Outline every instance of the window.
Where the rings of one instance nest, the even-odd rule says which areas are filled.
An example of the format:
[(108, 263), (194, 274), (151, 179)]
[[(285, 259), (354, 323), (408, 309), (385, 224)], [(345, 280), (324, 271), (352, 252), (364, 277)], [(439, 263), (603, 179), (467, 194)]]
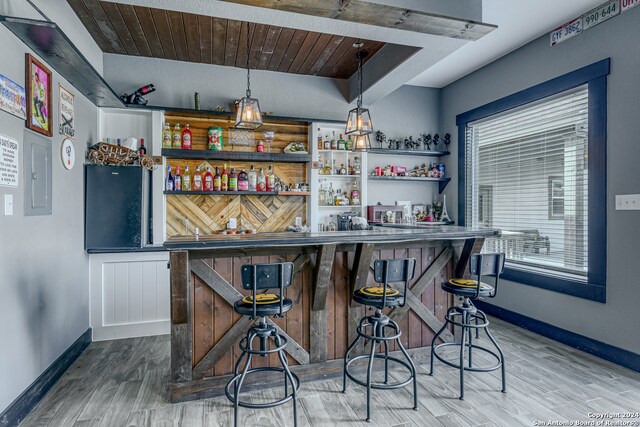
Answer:
[(605, 204), (606, 78), (610, 62), (606, 60), (458, 116), (460, 157), (459, 194), (464, 195), (459, 201), (460, 223), (469, 226), (497, 228), (501, 231), (500, 237), (485, 241), (484, 251), (505, 252), (507, 260), (506, 279), (604, 302), (606, 218), (602, 208)]

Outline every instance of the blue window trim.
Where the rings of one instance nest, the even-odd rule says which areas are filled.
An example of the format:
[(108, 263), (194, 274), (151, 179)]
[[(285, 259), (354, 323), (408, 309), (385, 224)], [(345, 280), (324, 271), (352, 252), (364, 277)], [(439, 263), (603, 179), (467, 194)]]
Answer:
[(549, 275), (538, 274), (507, 267), (502, 277), (508, 280), (599, 302), (606, 302), (606, 224), (606, 159), (607, 119), (607, 76), (610, 72), (610, 57), (569, 73), (455, 116), (458, 132), (458, 223), (465, 226), (465, 136), (468, 123), (530, 103), (585, 84), (588, 85), (589, 98), (588, 167), (589, 171), (588, 182), (589, 189), (588, 212), (589, 219), (588, 238), (589, 253), (588, 258), (589, 270), (587, 274), (587, 284)]

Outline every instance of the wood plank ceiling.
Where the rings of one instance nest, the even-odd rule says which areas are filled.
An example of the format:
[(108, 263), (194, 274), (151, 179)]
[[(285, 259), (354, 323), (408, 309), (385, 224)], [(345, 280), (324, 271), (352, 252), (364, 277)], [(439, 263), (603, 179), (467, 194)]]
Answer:
[[(68, 0), (68, 2), (101, 49), (108, 53), (150, 57), (244, 68), (249, 53), (250, 68), (257, 69), (344, 79), (349, 78), (357, 69), (358, 63), (353, 45), (356, 39), (348, 37), (206, 16), (96, 0)], [(383, 47), (386, 43), (367, 40), (362, 40), (368, 53), (365, 62)], [(247, 54), (247, 25), (252, 35), (251, 46)]]

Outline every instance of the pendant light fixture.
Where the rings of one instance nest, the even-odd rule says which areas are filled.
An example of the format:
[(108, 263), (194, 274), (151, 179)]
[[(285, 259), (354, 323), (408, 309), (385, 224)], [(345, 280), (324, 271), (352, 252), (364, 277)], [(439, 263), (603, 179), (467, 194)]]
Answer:
[(362, 107), (362, 97), (363, 93), (362, 86), (362, 69), (363, 59), (367, 56), (368, 52), (366, 50), (362, 50), (363, 44), (362, 42), (357, 42), (352, 45), (358, 49), (356, 56), (359, 60), (358, 71), (358, 95), (356, 108), (349, 111), (345, 133), (348, 135), (354, 135), (356, 138), (355, 148), (358, 149), (358, 141), (362, 147), (362, 145), (368, 144), (369, 147), (365, 146), (359, 149), (369, 149), (371, 145), (367, 143), (368, 137), (363, 139), (358, 137), (363, 137), (373, 132), (373, 128), (369, 110)]
[(244, 129), (256, 129), (263, 125), (263, 121), (258, 99), (251, 98), (250, 81), (250, 57), (251, 35), (250, 26), (247, 22), (247, 54), (246, 58), (247, 78), (247, 85), (246, 96), (241, 99), (238, 104), (235, 124), (235, 128)]

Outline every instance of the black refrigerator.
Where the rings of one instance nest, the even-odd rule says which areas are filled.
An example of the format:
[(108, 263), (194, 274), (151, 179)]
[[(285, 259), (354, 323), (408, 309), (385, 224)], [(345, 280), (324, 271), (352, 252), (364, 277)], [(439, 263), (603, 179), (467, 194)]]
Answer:
[(85, 251), (129, 250), (142, 247), (151, 243), (151, 172), (140, 166), (108, 166), (88, 164), (85, 167)]

